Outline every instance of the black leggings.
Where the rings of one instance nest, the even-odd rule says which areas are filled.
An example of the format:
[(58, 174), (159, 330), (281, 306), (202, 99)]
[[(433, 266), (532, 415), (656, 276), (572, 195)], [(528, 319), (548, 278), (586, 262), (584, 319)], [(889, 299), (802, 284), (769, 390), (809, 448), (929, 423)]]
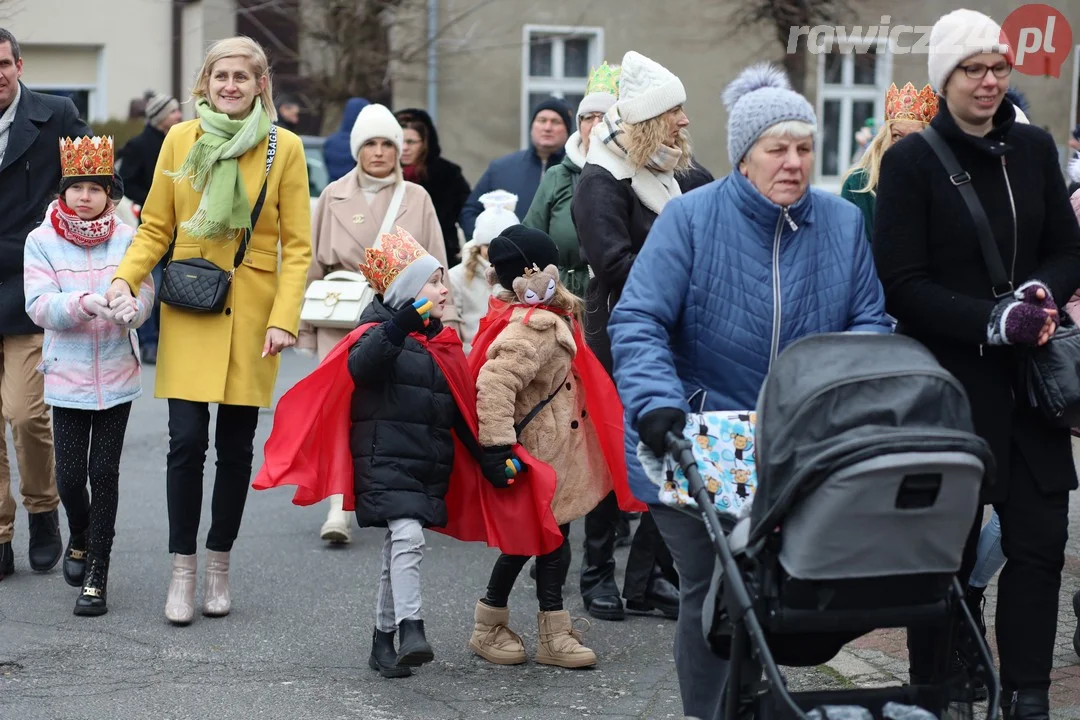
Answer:
[[(170, 530), (169, 552), (188, 555), (195, 554), (202, 507), (204, 465), (209, 442), (210, 411), (207, 403), (169, 399), (169, 422), (170, 444), (167, 461), (167, 493)], [(215, 447), (217, 455), (216, 474), (211, 507), (212, 518), (206, 544), (207, 549), (219, 552), (230, 551), (239, 531), (250, 483), (253, 458), (253, 442), (258, 420), (258, 407), (218, 405)]]
[[(563, 609), (562, 585), (565, 579), (565, 573), (562, 568), (561, 557), (565, 543), (552, 552), (536, 558), (536, 582), (539, 607), (541, 611), (559, 611)], [(502, 608), (506, 607), (516, 579), (530, 557), (501, 554), (493, 567), (483, 602), (490, 607)], [(569, 531), (569, 524), (559, 526), (565, 539)]]
[(78, 538), (82, 536), (89, 554), (106, 562), (112, 549), (118, 503), (119, 467), (131, 404), (127, 402), (104, 410), (85, 410), (53, 407), (53, 431), (57, 488), (66, 512), (71, 536), (76, 539), (74, 545), (79, 546)]

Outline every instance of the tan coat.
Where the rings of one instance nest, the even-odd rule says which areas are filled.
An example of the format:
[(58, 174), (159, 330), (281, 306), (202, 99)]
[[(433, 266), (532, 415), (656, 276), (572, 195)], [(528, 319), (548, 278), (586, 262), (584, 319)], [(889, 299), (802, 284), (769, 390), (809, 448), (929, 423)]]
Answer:
[[(310, 201), (305, 157), (299, 137), (279, 127), (277, 150), (270, 174), (266, 178), (267, 194), (245, 258), (236, 270), (224, 312), (217, 314), (192, 313), (162, 304), (155, 391), (156, 397), (269, 408), (281, 356), (261, 357), (267, 331), (271, 326), (297, 334), (305, 278), (311, 258), (310, 229)], [(198, 119), (176, 125), (168, 132), (158, 158), (151, 189), (141, 214), (141, 224), (115, 275), (136, 290), (167, 251), (176, 231), (172, 260), (203, 258), (223, 268), (231, 268), (239, 241), (199, 240), (190, 237), (179, 225), (194, 215), (202, 196), (187, 181), (176, 183), (163, 172), (177, 170), (202, 132)], [(268, 142), (267, 138), (237, 159), (250, 206), (254, 206), (264, 179)]]
[[(561, 316), (542, 309), (533, 310), (528, 322), (523, 322), (528, 310), (521, 308), (514, 310), (509, 324), (492, 343), (477, 380), (477, 407), (479, 418), (479, 442), (485, 447), (515, 444), (518, 440), (534, 457), (552, 466), (558, 478), (557, 492), (551, 506), (557, 522), (561, 524), (580, 518), (593, 509), (612, 489), (612, 482), (592, 421), (585, 411), (585, 393), (571, 365), (576, 353), (576, 345), (569, 325)], [(561, 389), (544, 409), (516, 436), (514, 426), (562, 384)]]
[[(373, 247), (390, 204), (394, 189), (393, 185), (380, 189), (369, 206), (358, 180), (358, 168), (325, 187), (318, 201), (312, 221), (312, 242), (314, 257), (307, 275), (308, 285), (334, 271), (343, 270), (359, 272), (359, 264), (365, 260), (365, 249)], [(445, 267), (447, 262), (441, 228), (430, 197), (422, 186), (405, 181), (406, 188), (394, 225), (403, 227), (433, 256)], [(316, 328), (305, 322), (300, 324), (298, 348), (316, 350), (321, 361), (336, 344), (348, 334), (348, 330), (331, 328)], [(443, 321), (457, 322), (457, 315), (450, 295)]]

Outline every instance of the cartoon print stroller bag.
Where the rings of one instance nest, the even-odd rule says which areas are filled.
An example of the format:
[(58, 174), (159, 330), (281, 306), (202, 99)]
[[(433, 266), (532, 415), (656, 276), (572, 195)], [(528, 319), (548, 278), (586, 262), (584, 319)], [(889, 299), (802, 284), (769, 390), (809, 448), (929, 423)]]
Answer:
[[(731, 659), (725, 718), (801, 718), (819, 705), (860, 705), (880, 719), (888, 701), (920, 706), (939, 716), (951, 702), (972, 702), (973, 686), (966, 672), (936, 684), (849, 691), (789, 693), (776, 666), (810, 666), (828, 662), (849, 642), (878, 628), (939, 627), (951, 641), (963, 636), (983, 660), (976, 671), (990, 689), (990, 717), (996, 717), (998, 684), (991, 657), (963, 600), (963, 591), (955, 578), (984, 483), (993, 475), (993, 460), (986, 442), (975, 435), (969, 403), (962, 387), (921, 344), (904, 336), (839, 333), (805, 337), (786, 348), (774, 363), (759, 395), (754, 429), (756, 485), (752, 503), (733, 518), (709, 502), (697, 510), (710, 528), (719, 561), (704, 619), (707, 640), (715, 653)], [(688, 477), (691, 497), (708, 498), (697, 449), (690, 439), (668, 434), (669, 452)]]

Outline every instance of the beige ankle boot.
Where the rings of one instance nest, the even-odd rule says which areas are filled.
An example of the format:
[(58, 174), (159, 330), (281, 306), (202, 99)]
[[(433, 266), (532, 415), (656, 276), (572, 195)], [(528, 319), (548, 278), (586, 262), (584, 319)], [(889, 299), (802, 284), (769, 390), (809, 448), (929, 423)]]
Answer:
[(195, 607), (197, 556), (193, 555), (173, 554), (172, 571), (165, 610), (166, 617), (169, 621), (179, 625), (185, 625), (190, 623), (194, 617)]
[(221, 617), (229, 614), (231, 607), (231, 601), (228, 577), (230, 552), (208, 551), (204, 579), (204, 600), (202, 612), (205, 616), (214, 617)]
[(594, 652), (581, 644), (581, 635), (572, 628), (572, 622), (568, 611), (538, 612), (538, 623), (539, 631), (536, 660), (538, 663), (568, 668), (582, 668), (594, 666), (597, 660)]
[(493, 608), (478, 600), (474, 612), (474, 629), (468, 646), (477, 654), (492, 663), (502, 665), (515, 665), (526, 662), (526, 654), (521, 638), (508, 627), (509, 619), (509, 608)]
[(328, 512), (327, 518), (321, 529), (320, 538), (333, 544), (348, 544), (351, 540), (351, 531), (352, 519), (351, 515), (343, 510), (343, 495), (332, 495), (330, 499), (331, 506)]

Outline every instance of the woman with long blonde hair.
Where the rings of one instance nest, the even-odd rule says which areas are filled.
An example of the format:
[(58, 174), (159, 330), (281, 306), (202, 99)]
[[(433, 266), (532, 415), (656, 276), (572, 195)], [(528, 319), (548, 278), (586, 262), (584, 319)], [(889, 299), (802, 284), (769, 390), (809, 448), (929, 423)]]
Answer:
[(881, 160), (886, 150), (908, 134), (920, 132), (925, 129), (938, 111), (938, 95), (928, 84), (919, 92), (910, 81), (901, 90), (893, 83), (886, 93), (885, 122), (860, 159), (846, 174), (841, 190), (841, 197), (855, 204), (863, 212), (867, 241), (872, 237), (875, 198), (879, 177)]
[(296, 344), (305, 279), (311, 259), (310, 203), (306, 162), (300, 137), (275, 125), (270, 66), (263, 48), (247, 37), (233, 37), (216, 42), (209, 50), (192, 93), (198, 118), (174, 125), (164, 141), (138, 230), (110, 286), (107, 298), (130, 297), (172, 247), (170, 266), (184, 260), (189, 267), (208, 262), (230, 275), (223, 303), (195, 311), (169, 298), (169, 282), (163, 283), (156, 397), (168, 399), (170, 439), (166, 475), (172, 572), (165, 608), (166, 619), (177, 625), (188, 625), (195, 615), (196, 547), (202, 505), (204, 464), (209, 442), (210, 403), (218, 404), (215, 442), (217, 463), (207, 547), (202, 614), (222, 617), (230, 612), (231, 598), (228, 578), (231, 550), (240, 527), (249, 485), (259, 407), (270, 407), (279, 365), (279, 352)]

